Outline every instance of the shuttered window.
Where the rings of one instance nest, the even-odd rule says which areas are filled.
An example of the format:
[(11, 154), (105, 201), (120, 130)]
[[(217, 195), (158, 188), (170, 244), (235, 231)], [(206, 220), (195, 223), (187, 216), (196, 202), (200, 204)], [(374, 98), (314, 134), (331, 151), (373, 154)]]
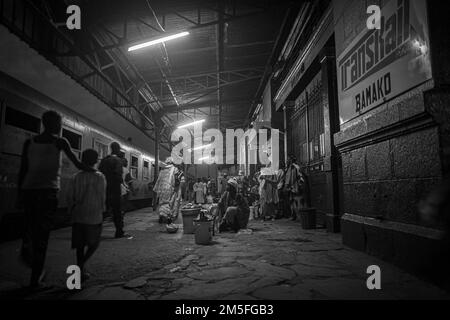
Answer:
[(323, 140), (324, 136), (324, 126), (322, 98), (322, 82), (314, 83), (311, 89), (307, 94), (308, 113), (309, 147), (309, 160), (312, 162), (319, 160), (324, 156)]
[[(290, 111), (288, 126), (288, 145), (290, 149), (290, 153), (294, 154), (297, 158), (298, 162), (303, 166), (307, 166), (320, 162), (325, 155), (324, 146), (324, 128), (322, 86), (320, 71), (317, 75), (299, 96), (296, 101), (294, 109)], [(319, 164), (315, 169), (320, 169), (323, 167)]]

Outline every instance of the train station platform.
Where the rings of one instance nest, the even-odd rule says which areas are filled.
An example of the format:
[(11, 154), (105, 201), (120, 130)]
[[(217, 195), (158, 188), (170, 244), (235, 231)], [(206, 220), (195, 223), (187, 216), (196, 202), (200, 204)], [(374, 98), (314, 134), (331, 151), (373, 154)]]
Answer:
[[(214, 236), (213, 244), (207, 246), (195, 245), (194, 235), (184, 235), (181, 229), (175, 234), (168, 234), (163, 225), (159, 225), (157, 215), (150, 209), (142, 209), (127, 214), (125, 218), (126, 230), (133, 238), (113, 239), (114, 229), (112, 222), (105, 222), (100, 247), (86, 267), (92, 277), (83, 284), (82, 290), (69, 291), (66, 287), (67, 267), (75, 263), (75, 252), (70, 249), (71, 228), (64, 228), (52, 232), (47, 255), (47, 283), (54, 286), (50, 290), (32, 293), (22, 288), (27, 284), (29, 272), (18, 260), (20, 241), (7, 242), (0, 245), (0, 298), (97, 300), (110, 299), (132, 300), (137, 299), (228, 299), (232, 300), (281, 299), (285, 300), (322, 299), (449, 299), (450, 295), (438, 288), (376, 258), (343, 246), (340, 234), (329, 234), (324, 230), (302, 230), (299, 223), (288, 220), (267, 221), (250, 221), (249, 229), (236, 233), (225, 233)], [(369, 276), (366, 271), (369, 265), (378, 265), (381, 269), (381, 290), (369, 290), (365, 283)]]

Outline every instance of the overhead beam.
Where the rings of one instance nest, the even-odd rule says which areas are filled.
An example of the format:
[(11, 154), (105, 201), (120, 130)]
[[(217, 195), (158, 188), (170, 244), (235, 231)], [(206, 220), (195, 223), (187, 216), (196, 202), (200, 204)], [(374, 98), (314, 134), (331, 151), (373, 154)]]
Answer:
[[(122, 85), (121, 80), (110, 77), (116, 73), (111, 72), (105, 73), (105, 67), (114, 69), (119, 72), (120, 64), (113, 59), (108, 59), (110, 64), (101, 65), (97, 55), (91, 56), (86, 55), (84, 49), (92, 48), (98, 41), (87, 28), (77, 33), (67, 33), (59, 30), (57, 26), (51, 23), (47, 16), (35, 2), (28, 0), (13, 1), (14, 9), (12, 13), (5, 10), (0, 10), (0, 21), (12, 32), (69, 76), (70, 76), (120, 116), (142, 132), (149, 138), (154, 140), (147, 130), (147, 124), (152, 125), (151, 114), (148, 106), (138, 107), (139, 99), (135, 99), (134, 91), (141, 90), (137, 88), (126, 92)], [(75, 52), (76, 54), (73, 59), (63, 59), (56, 54), (58, 51)], [(129, 105), (132, 107), (126, 109), (114, 108), (118, 105)], [(45, 38), (53, 41), (41, 41)], [(83, 77), (87, 73), (93, 76)]]
[[(215, 51), (216, 50), (216, 46), (208, 46), (210, 47), (205, 47), (197, 48), (182, 50), (177, 50), (169, 53), (172, 56), (184, 55), (193, 54), (207, 52)], [(227, 44), (226, 49), (234, 49), (245, 48), (255, 46), (266, 46), (271, 45), (275, 42), (273, 41), (261, 41), (257, 42), (253, 42), (234, 44)], [(113, 46), (108, 46), (103, 48), (106, 50), (111, 49), (115, 47)]]
[(228, 49), (233, 48), (231, 49), (237, 48), (241, 48), (254, 46), (267, 45), (271, 45), (275, 42), (271, 40), (269, 41), (264, 41), (252, 42), (236, 44), (227, 44), (226, 48)]
[[(254, 74), (262, 75), (264, 71), (263, 67), (257, 67), (253, 68), (245, 68), (232, 70), (222, 71), (220, 73), (220, 78), (224, 80), (224, 81), (232, 75), (237, 75), (242, 77), (246, 77), (250, 75), (256, 75)], [(217, 77), (217, 71), (211, 71), (211, 72), (195, 74), (191, 74), (183, 76), (176, 76), (167, 78), (172, 81), (179, 80), (192, 79), (210, 77)], [(160, 82), (150, 82), (149, 84), (155, 85)]]
[[(221, 4), (218, 9), (214, 9), (209, 6), (202, 5), (192, 9), (197, 12), (201, 9), (206, 9), (217, 13), (218, 19), (213, 21), (202, 22), (201, 15), (198, 15), (197, 21), (188, 18), (180, 12), (176, 10), (167, 10), (160, 16), (164, 22), (169, 14), (178, 18), (180, 21), (188, 25), (182, 30), (186, 31), (215, 26), (221, 23), (223, 24), (261, 14), (269, 11), (272, 6), (252, 6), (252, 10), (245, 10), (241, 13), (237, 12), (235, 7), (232, 14), (226, 13), (223, 4)], [(109, 46), (105, 46), (104, 49), (107, 50), (129, 45), (131, 45), (131, 40), (118, 35), (108, 29), (106, 31), (116, 38), (120, 42)], [(145, 17), (140, 17), (136, 15), (127, 19), (133, 19), (138, 23), (156, 32), (155, 36), (159, 36), (164, 33), (156, 27), (145, 21)], [(121, 25), (125, 25), (128, 20), (123, 18), (123, 15), (115, 15), (109, 17), (112, 18), (116, 17), (122, 19)], [(137, 43), (148, 39), (133, 39), (133, 43)], [(165, 30), (167, 34), (180, 31), (181, 30)], [(95, 22), (99, 24), (99, 21)]]
[[(206, 103), (194, 104), (186, 106), (174, 107), (166, 107), (161, 111), (166, 114), (174, 113), (182, 111), (206, 108), (210, 107), (211, 108), (217, 108), (218, 106), (217, 102), (204, 102)], [(251, 104), (251, 98), (247, 99), (240, 99), (228, 100), (222, 101), (222, 105), (233, 105), (247, 103)]]
[[(183, 94), (178, 94), (177, 92), (177, 97), (180, 102), (180, 106), (185, 106), (194, 102), (202, 98), (215, 93), (221, 89), (227, 87), (253, 80), (258, 80), (262, 77), (260, 76), (251, 77), (235, 81), (223, 83), (222, 84), (206, 88), (201, 88), (201, 89)], [(168, 96), (159, 96), (157, 100), (161, 103), (167, 102), (173, 100), (171, 96), (167, 95)], [(153, 103), (150, 100), (149, 103)]]

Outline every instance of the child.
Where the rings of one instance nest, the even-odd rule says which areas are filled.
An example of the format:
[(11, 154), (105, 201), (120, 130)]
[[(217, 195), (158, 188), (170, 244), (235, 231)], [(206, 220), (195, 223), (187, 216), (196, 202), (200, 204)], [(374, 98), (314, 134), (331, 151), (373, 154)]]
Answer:
[[(86, 262), (93, 254), (99, 246), (100, 238), (102, 230), (103, 214), (105, 210), (106, 192), (106, 180), (103, 174), (98, 171), (93, 172), (81, 171), (74, 176), (68, 195), (69, 210), (71, 211), (73, 224), (72, 233), (72, 249), (76, 249), (77, 259), (77, 264), (80, 268), (82, 273), (82, 280), (85, 280), (90, 276), (82, 270)], [(89, 149), (82, 152), (82, 163), (93, 169), (98, 160), (98, 154), (95, 150)]]

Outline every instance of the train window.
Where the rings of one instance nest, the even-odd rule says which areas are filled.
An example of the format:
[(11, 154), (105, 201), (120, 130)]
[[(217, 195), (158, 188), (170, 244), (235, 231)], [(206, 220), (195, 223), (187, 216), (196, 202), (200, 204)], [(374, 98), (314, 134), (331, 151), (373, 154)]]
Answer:
[(131, 155), (131, 166), (134, 167), (138, 167), (138, 157)]
[(63, 128), (62, 132), (62, 136), (67, 139), (70, 145), (73, 150), (78, 156), (80, 158), (81, 151), (82, 137), (81, 135), (77, 133)]
[(143, 179), (147, 179), (146, 180), (150, 179), (150, 170), (149, 161), (145, 160), (143, 162)]
[(138, 157), (133, 155), (131, 155), (130, 160), (130, 172), (131, 176), (135, 179), (137, 179), (138, 175), (138, 168), (139, 164)]
[(41, 120), (38, 118), (23, 112), (7, 107), (5, 114), (5, 124), (17, 127), (24, 130), (30, 131), (36, 133), (40, 133), (40, 128)]
[(101, 159), (105, 158), (108, 154), (108, 146), (105, 144), (97, 140), (94, 140), (94, 150), (96, 150), (97, 151), (99, 155), (99, 159)]

